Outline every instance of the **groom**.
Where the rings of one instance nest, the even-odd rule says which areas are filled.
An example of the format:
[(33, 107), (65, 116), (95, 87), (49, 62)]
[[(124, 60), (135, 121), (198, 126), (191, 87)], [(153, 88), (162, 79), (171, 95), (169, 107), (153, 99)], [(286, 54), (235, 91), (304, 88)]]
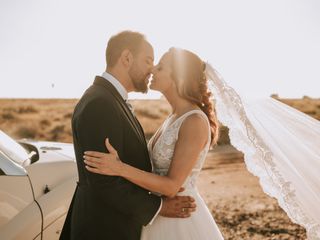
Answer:
[(92, 86), (88, 88), (75, 108), (72, 121), (73, 137), (77, 163), (79, 179), (63, 228), (60, 239), (85, 240), (139, 240), (142, 226), (151, 224), (157, 215), (168, 217), (188, 217), (195, 208), (194, 200), (187, 196), (177, 196), (173, 198), (162, 198), (147, 191), (121, 177), (110, 176), (95, 174), (86, 170), (83, 160), (84, 151), (93, 150), (103, 152), (107, 151), (104, 144), (107, 137), (110, 139), (110, 143), (117, 149), (120, 159), (126, 163), (142, 170), (151, 172), (152, 168), (148, 153), (143, 129), (131, 111), (131, 107), (127, 102), (127, 94), (132, 91), (147, 92), (147, 86), (154, 59), (153, 49), (142, 34), (136, 32), (126, 31), (113, 36), (109, 41), (106, 52), (107, 69), (101, 76), (97, 76)]

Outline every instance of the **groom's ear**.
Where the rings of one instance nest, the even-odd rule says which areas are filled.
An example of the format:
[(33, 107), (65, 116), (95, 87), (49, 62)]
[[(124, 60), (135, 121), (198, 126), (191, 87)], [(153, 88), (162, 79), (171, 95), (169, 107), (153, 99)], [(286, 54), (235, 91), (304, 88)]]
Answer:
[(133, 62), (133, 56), (131, 52), (127, 49), (123, 50), (123, 51), (120, 57), (120, 60), (123, 66), (127, 68), (130, 68)]

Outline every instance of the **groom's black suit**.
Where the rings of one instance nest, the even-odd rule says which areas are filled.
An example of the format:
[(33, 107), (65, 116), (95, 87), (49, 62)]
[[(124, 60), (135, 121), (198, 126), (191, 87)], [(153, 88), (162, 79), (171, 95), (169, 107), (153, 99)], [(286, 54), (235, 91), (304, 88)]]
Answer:
[(125, 102), (114, 86), (102, 77), (96, 77), (94, 83), (84, 94), (75, 108), (72, 121), (73, 137), (79, 177), (79, 181), (70, 206), (60, 239), (85, 240), (139, 240), (142, 226), (148, 224), (159, 209), (161, 199), (145, 190), (120, 177), (100, 175), (92, 173), (86, 170), (83, 160), (84, 151), (94, 150), (106, 153), (105, 138), (109, 138), (110, 142), (117, 151), (119, 156), (122, 161), (142, 170), (151, 171), (151, 165), (143, 131), (137, 120), (132, 114)]

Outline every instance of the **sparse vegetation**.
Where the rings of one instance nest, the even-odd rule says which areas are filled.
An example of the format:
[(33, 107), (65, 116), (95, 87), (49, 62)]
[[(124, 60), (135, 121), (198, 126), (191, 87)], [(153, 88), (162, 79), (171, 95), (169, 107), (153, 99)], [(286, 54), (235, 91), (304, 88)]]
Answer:
[(12, 120), (16, 118), (14, 114), (10, 113), (3, 113), (2, 115), (2, 119), (7, 120)]
[(3, 112), (13, 112), (19, 114), (33, 113), (37, 113), (38, 111), (35, 107), (30, 105), (25, 105), (27, 106), (21, 105), (23, 106), (11, 107), (7, 107), (3, 109)]
[(53, 99), (0, 99), (0, 129), (3, 130), (14, 138), (34, 138), (38, 140), (72, 142), (70, 115), (72, 114), (74, 107), (78, 100), (74, 99)]
[(71, 118), (73, 113), (71, 112), (70, 112), (66, 114), (65, 113), (64, 118), (70, 119)]
[[(22, 126), (26, 126), (26, 124), (31, 124), (40, 132), (33, 136), (37, 136), (41, 140), (63, 140), (67, 142), (72, 142), (71, 126), (71, 119), (74, 107), (78, 100), (76, 99), (61, 99), (57, 100), (45, 99), (0, 99), (0, 128), (4, 130), (13, 136), (18, 138), (21, 136), (15, 134), (19, 132), (17, 129)], [(136, 115), (144, 129), (146, 137), (149, 138), (153, 135), (156, 129), (160, 126), (171, 111), (169, 104), (164, 99), (158, 100), (131, 100)], [(299, 110), (304, 112), (317, 119), (320, 120), (320, 99), (314, 99), (305, 96), (303, 99), (279, 99), (279, 96), (274, 95), (275, 98)], [(220, 137), (218, 145), (229, 144), (228, 129), (221, 126), (220, 133)], [(65, 128), (60, 127), (65, 125)]]
[(60, 140), (59, 139), (59, 136), (63, 134), (64, 134), (64, 132), (65, 126), (63, 125), (58, 125), (55, 127), (50, 131), (51, 135), (51, 140), (56, 141)]
[(35, 107), (31, 106), (22, 106), (17, 109), (17, 113), (21, 114), (28, 113), (37, 113), (38, 111)]
[(305, 113), (314, 118), (318, 120), (320, 120), (320, 99), (314, 99), (306, 96), (305, 95), (303, 99), (277, 99), (284, 103), (300, 111)]
[(51, 124), (51, 123), (48, 119), (44, 119), (40, 121), (40, 125), (43, 126), (50, 126)]
[(15, 135), (19, 137), (19, 138), (23, 138), (34, 139), (37, 135), (37, 131), (34, 127), (22, 126), (20, 127), (16, 130)]

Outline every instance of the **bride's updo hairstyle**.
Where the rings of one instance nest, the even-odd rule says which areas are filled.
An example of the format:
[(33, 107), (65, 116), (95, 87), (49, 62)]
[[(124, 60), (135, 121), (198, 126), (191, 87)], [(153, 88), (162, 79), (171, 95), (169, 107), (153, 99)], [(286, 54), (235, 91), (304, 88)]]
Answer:
[(172, 69), (171, 70), (172, 77), (176, 84), (179, 96), (191, 102), (196, 104), (207, 116), (209, 120), (211, 128), (211, 144), (216, 144), (218, 139), (219, 127), (218, 121), (216, 117), (215, 110), (211, 98), (211, 93), (208, 89), (208, 83), (205, 72), (205, 68), (206, 64), (195, 54), (189, 51), (182, 49), (174, 48), (170, 48), (168, 53), (170, 57)]

